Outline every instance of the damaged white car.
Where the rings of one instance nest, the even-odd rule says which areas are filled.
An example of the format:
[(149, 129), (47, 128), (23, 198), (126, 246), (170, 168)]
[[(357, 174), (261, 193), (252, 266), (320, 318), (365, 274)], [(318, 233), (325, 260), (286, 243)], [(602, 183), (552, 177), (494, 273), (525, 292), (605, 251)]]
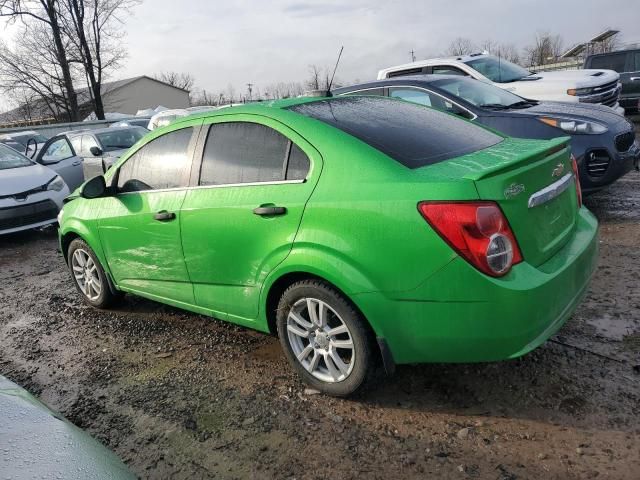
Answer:
[(69, 195), (69, 189), (66, 183), (55, 171), (32, 161), (20, 153), (0, 143), (0, 235), (43, 226), (57, 222), (58, 213), (62, 207), (63, 199)]

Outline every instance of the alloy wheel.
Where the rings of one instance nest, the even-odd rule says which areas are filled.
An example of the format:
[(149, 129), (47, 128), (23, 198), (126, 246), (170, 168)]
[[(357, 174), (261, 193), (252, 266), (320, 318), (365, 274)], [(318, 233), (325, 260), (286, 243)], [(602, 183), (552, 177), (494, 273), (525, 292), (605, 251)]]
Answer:
[(102, 284), (97, 266), (87, 251), (81, 248), (77, 248), (73, 253), (71, 261), (71, 265), (74, 277), (80, 289), (89, 300), (94, 301), (98, 299), (102, 291)]
[(346, 379), (352, 371), (356, 356), (352, 335), (347, 326), (340, 316), (329, 304), (314, 298), (302, 298), (291, 307), (286, 321), (288, 338), (291, 347), (295, 356), (302, 366), (312, 375), (319, 380), (330, 383), (340, 382)]

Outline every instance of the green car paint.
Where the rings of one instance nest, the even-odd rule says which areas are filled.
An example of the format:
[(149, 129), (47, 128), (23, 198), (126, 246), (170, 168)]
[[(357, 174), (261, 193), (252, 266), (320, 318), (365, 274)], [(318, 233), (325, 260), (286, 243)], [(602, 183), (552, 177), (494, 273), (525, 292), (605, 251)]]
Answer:
[[(488, 148), (418, 168), (408, 168), (362, 140), (322, 121), (295, 112), (289, 108), (320, 101), (339, 102), (348, 97), (332, 99), (294, 99), (228, 108), (188, 117), (147, 135), (105, 174), (106, 184), (137, 150), (159, 136), (186, 127), (200, 129), (188, 151), (195, 157), (201, 154), (203, 139), (210, 123), (251, 122), (271, 127), (295, 143), (308, 156), (311, 166), (304, 182), (197, 187), (198, 171), (191, 171), (191, 187), (111, 196), (94, 199), (77, 198), (65, 205), (59, 230), (62, 252), (73, 238), (81, 236), (94, 251), (117, 289), (266, 332), (273, 331), (273, 292), (281, 292), (284, 285), (305, 275), (319, 277), (334, 285), (355, 304), (378, 337), (386, 342), (395, 363), (491, 361), (516, 357), (534, 349), (560, 328), (581, 300), (597, 262), (597, 221), (585, 207), (579, 207), (576, 188), (569, 188), (536, 209), (528, 206), (529, 197), (554, 182), (556, 171), (572, 172), (566, 138), (545, 141), (505, 138)], [(499, 279), (484, 274), (458, 255), (422, 217), (416, 206), (423, 201), (471, 201), (494, 200), (503, 211), (515, 235), (524, 260)], [(258, 217), (251, 210), (262, 205), (286, 205), (287, 214), (279, 217)], [(164, 210), (176, 212), (177, 222), (160, 223), (153, 220), (153, 213)]]

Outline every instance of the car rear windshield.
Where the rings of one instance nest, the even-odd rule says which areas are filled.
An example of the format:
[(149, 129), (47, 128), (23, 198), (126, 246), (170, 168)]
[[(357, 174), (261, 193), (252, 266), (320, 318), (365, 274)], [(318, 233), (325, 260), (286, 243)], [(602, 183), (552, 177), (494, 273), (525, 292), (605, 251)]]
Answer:
[(485, 129), (451, 115), (426, 107), (404, 101), (380, 97), (346, 96), (287, 107), (292, 111), (322, 121), (347, 133), (367, 143), (407, 167), (413, 169), (433, 164), (487, 148), (500, 142), (503, 138)]

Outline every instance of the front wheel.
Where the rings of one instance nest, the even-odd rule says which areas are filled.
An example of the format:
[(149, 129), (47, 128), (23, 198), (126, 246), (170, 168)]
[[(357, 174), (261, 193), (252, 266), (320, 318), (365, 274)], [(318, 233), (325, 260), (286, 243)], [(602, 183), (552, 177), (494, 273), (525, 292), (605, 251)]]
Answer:
[(346, 396), (352, 394), (362, 386), (373, 367), (371, 337), (361, 316), (349, 302), (338, 292), (325, 282), (314, 280), (304, 280), (291, 285), (283, 294), (278, 304), (277, 325), (279, 338), (285, 353), (289, 361), (307, 383), (324, 393), (335, 396)]
[(99, 308), (106, 308), (112, 304), (116, 298), (109, 286), (106, 275), (97, 257), (90, 247), (82, 239), (76, 238), (70, 244), (68, 250), (68, 265), (78, 291), (82, 294), (84, 301), (93, 306)]

